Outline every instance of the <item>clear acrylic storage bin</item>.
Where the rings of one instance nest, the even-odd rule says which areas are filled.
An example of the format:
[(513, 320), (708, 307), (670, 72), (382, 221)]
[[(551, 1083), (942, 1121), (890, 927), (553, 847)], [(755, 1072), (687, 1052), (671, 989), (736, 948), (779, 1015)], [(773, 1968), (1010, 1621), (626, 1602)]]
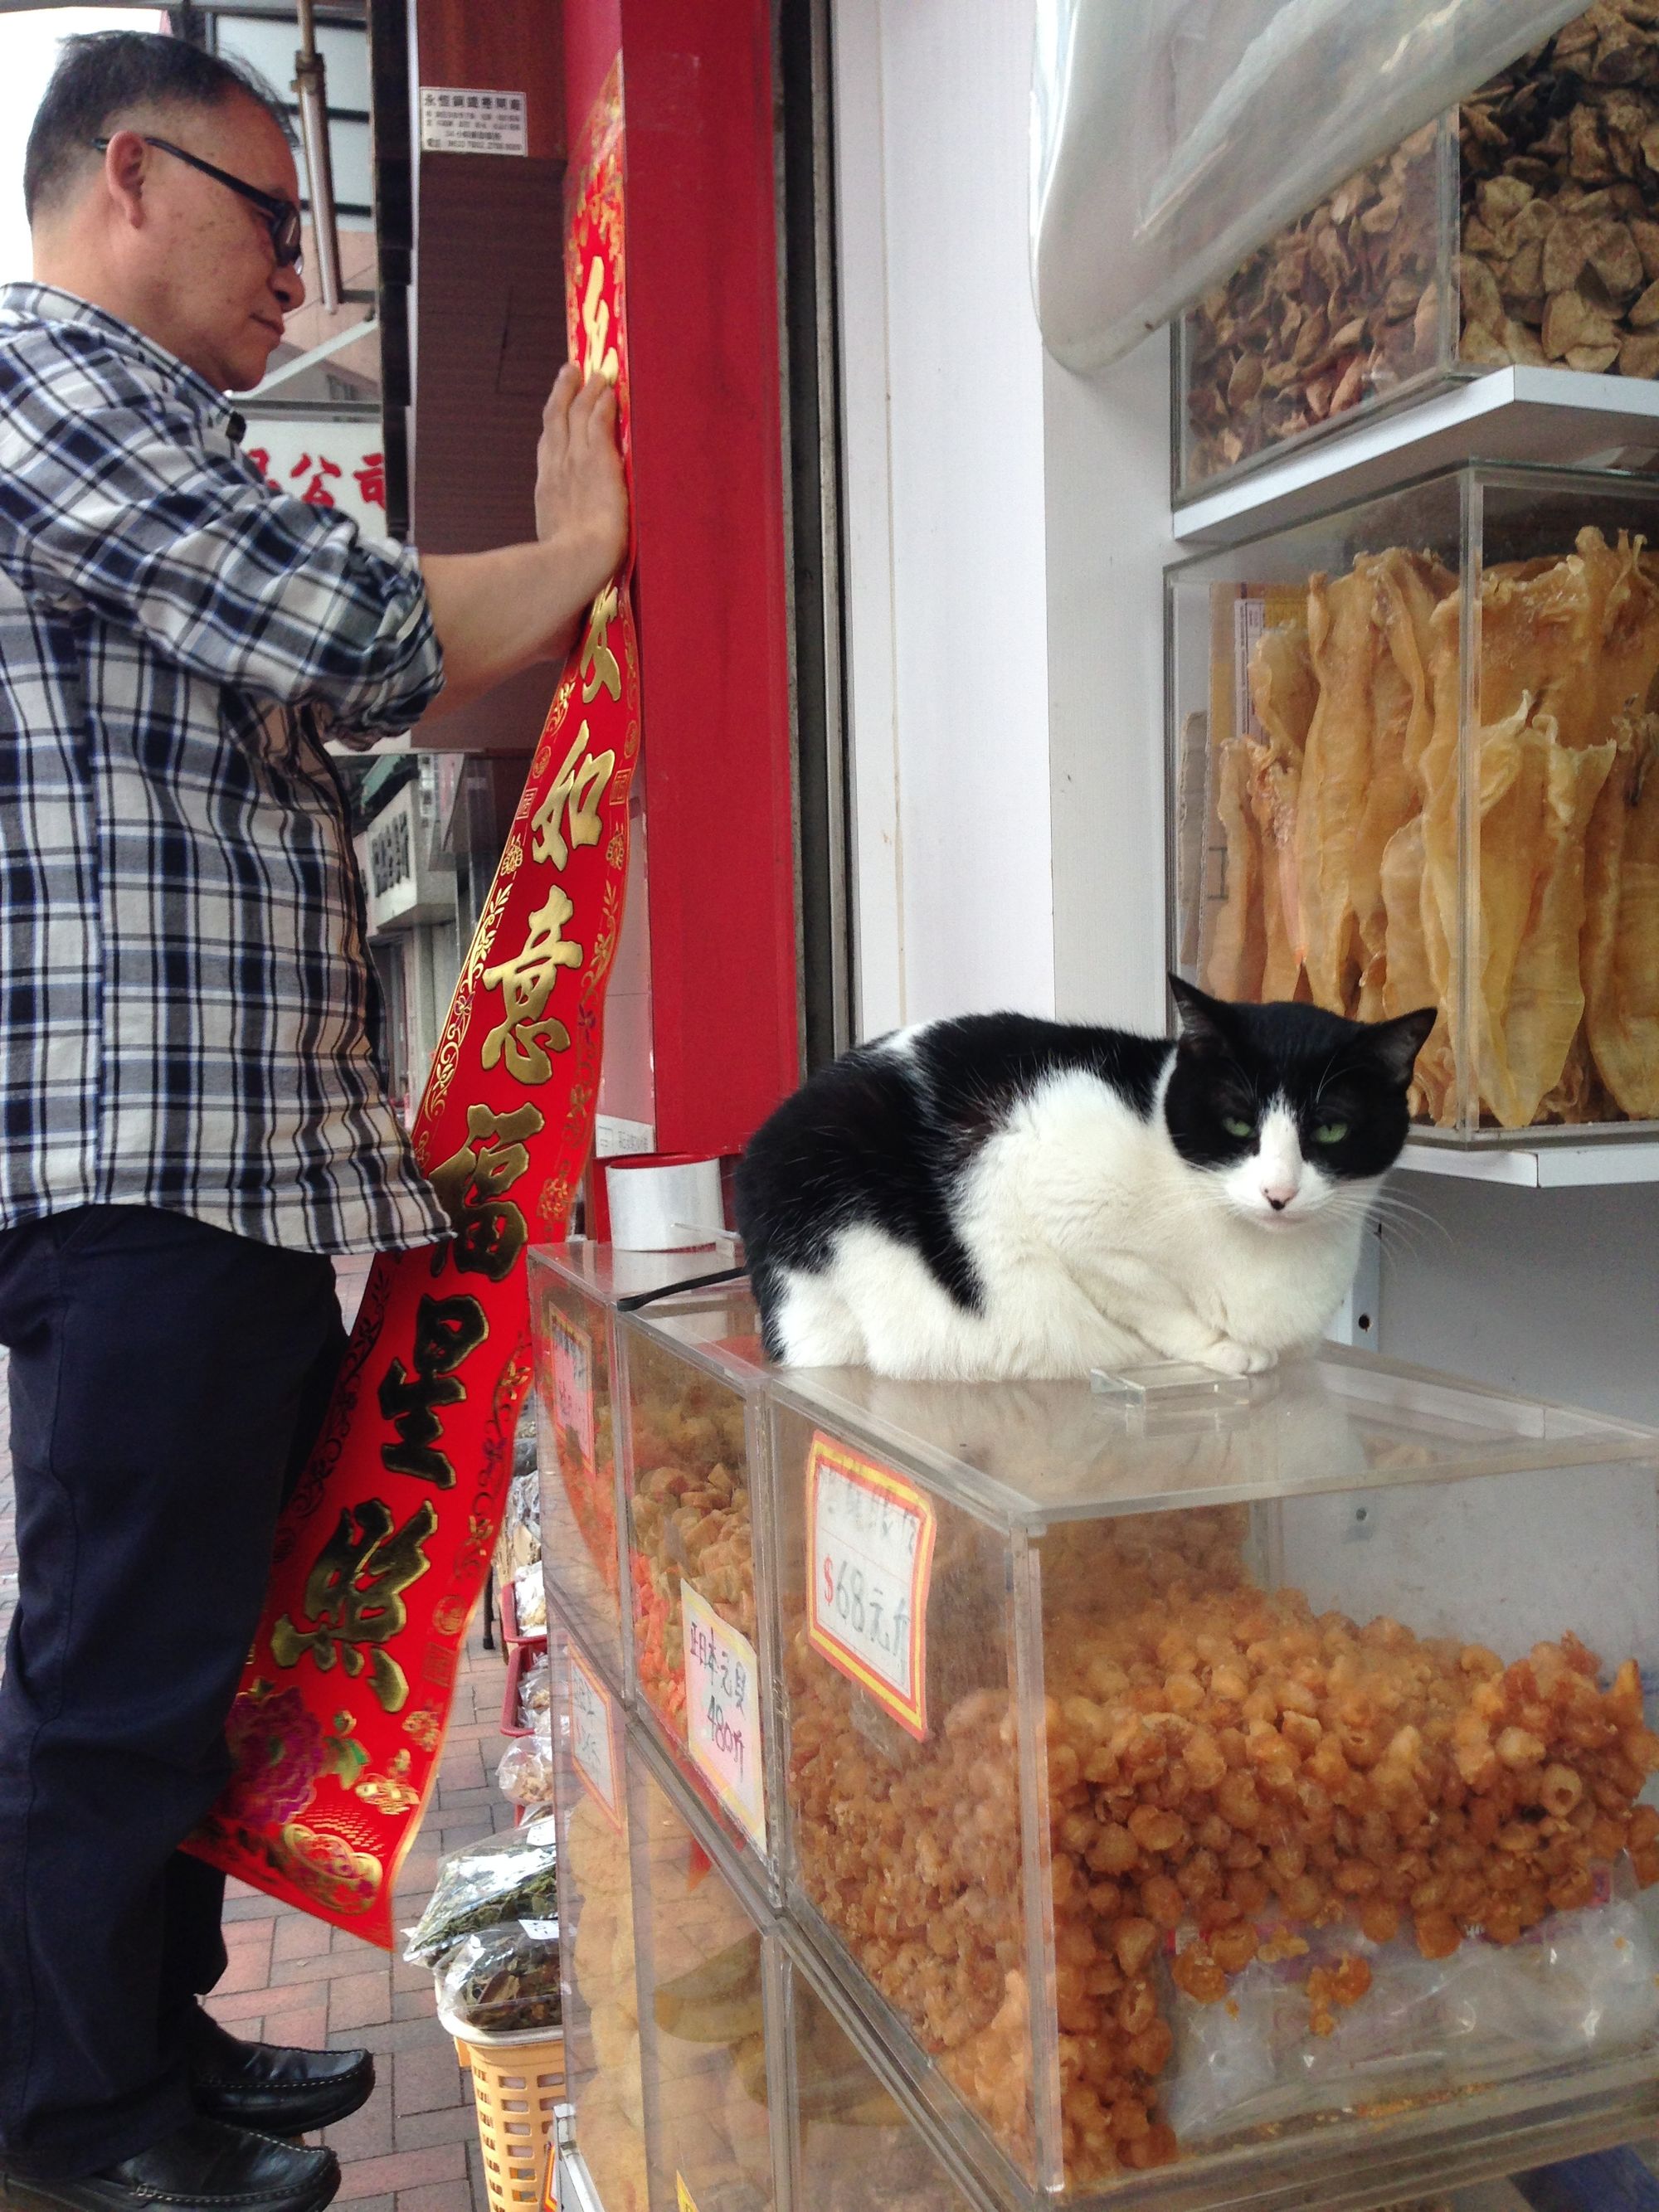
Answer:
[(1659, 370), (1659, 31), (1643, 0), (1605, 0), (1462, 103), (1358, 173), (1271, 240), (1182, 318), (1177, 327), (1174, 453), (1178, 501), (1382, 410), (1496, 368), (1519, 365), (1652, 380)]
[(553, 1675), (552, 1745), (558, 1841), (562, 1991), (567, 2093), (574, 2109), (576, 2146), (606, 2212), (653, 2212), (647, 2184), (646, 2119), (641, 2069), (641, 2025), (631, 1869), (626, 1739), (621, 1704), (605, 1685), (595, 1655), (583, 1648), (557, 1613), (550, 1613), (550, 1656)]
[(765, 1632), (765, 1547), (755, 1504), (763, 1489), (766, 1367), (758, 1340), (756, 1307), (744, 1280), (682, 1293), (623, 1319), (617, 1333), (617, 1386), (621, 1419), (626, 1567), (631, 1612), (631, 1667), (636, 1705), (736, 1849), (754, 1860), (762, 1882), (772, 1883), (770, 1700), (771, 1669)]
[(670, 2212), (688, 2200), (697, 2212), (771, 2212), (788, 2201), (775, 2167), (775, 2098), (768, 2069), (781, 2034), (775, 1923), (767, 1905), (713, 1858), (652, 1765), (635, 1731), (629, 1741), (631, 1851), (641, 2010), (641, 2069), (652, 2204)]
[(1629, 474), (1474, 465), (1426, 478), (1396, 493), (1173, 568), (1167, 586), (1170, 963), (1222, 999), (1300, 1000), (1369, 1020), (1434, 1006), (1440, 1017), (1417, 1062), (1413, 1115), (1426, 1133), (1468, 1144), (1500, 1144), (1659, 1121), (1659, 483)]
[(787, 1912), (954, 2136), (1000, 2204), (1034, 2207), (1049, 2192), (1174, 2208), (1379, 2202), (1513, 2169), (1650, 2129), (1659, 2100), (1659, 1851), (1644, 1680), (1659, 1668), (1659, 1436), (1334, 1351), (1224, 1395), (1092, 1393), (1087, 1384), (900, 1385), (855, 1370), (779, 1374), (773, 1389)]
[(540, 1462), (543, 1569), (549, 1600), (574, 1629), (612, 1690), (626, 1691), (618, 1509), (619, 1486), (612, 1395), (615, 1328), (618, 1303), (706, 1274), (719, 1262), (709, 1251), (653, 1254), (617, 1250), (606, 1244), (580, 1241), (531, 1249), (528, 1258)]
[(797, 1956), (787, 1936), (780, 1951), (781, 2009), (787, 2020), (783, 2103), (788, 2117), (787, 2153), (793, 2206), (828, 2212), (978, 2212), (986, 2200), (946, 2166), (932, 2128), (917, 2122), (877, 2069), (879, 2056), (862, 2023), (829, 1998), (811, 1963)]

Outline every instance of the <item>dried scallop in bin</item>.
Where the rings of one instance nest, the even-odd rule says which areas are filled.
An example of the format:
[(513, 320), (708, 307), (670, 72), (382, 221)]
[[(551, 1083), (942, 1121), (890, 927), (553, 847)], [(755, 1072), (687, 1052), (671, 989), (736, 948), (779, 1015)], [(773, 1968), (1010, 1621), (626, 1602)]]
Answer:
[[(1279, 2186), (1282, 2166), (1341, 2155), (1339, 2122), (1365, 2120), (1407, 2188), (1435, 2180), (1444, 2142), (1412, 2169), (1414, 2116), (1452, 2085), (1469, 2093), (1449, 2120), (1460, 2154), (1498, 2173), (1518, 2112), (1547, 2129), (1553, 2099), (1601, 2095), (1616, 2113), (1659, 2045), (1659, 1962), (1639, 1890), (1659, 1879), (1658, 1741), (1645, 1719), (1640, 1668), (1659, 1660), (1659, 1504), (1652, 1437), (1363, 1360), (1333, 1356), (1282, 1373), (1251, 1407), (1162, 1422), (1092, 1404), (1085, 1385), (904, 1386), (848, 1372), (780, 1381), (774, 1444), (783, 1582), (790, 1896), (815, 1942), (866, 1977), (1030, 2188), (1103, 2189), (1227, 2148), (1261, 2187)], [(825, 1437), (909, 1488), (936, 1519), (921, 1728), (829, 1654), (806, 1601), (808, 1464)], [(1480, 2027), (1449, 2052), (1444, 2022), (1460, 2007)], [(1481, 2094), (1519, 2079), (1527, 2096), (1483, 2112)], [(1623, 1979), (1619, 2001), (1598, 2008), (1584, 1990)], [(1407, 2065), (1376, 2066), (1376, 2039)], [(1600, 1653), (1574, 1630), (1589, 1614)]]

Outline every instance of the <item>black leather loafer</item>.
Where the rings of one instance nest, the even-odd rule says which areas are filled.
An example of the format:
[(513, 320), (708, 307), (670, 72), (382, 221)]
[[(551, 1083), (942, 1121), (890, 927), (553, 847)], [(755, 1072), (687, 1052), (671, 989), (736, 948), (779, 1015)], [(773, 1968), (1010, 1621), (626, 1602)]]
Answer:
[(359, 2109), (373, 2094), (375, 2079), (373, 2055), (363, 2050), (317, 2051), (239, 2041), (199, 2008), (190, 2036), (191, 2089), (198, 2112), (220, 2122), (276, 2136), (301, 2136), (331, 2125)]
[(198, 2117), (149, 2150), (84, 2178), (70, 2180), (40, 2180), (0, 2167), (0, 2202), (15, 2212), (320, 2212), (331, 2203), (340, 2184), (339, 2163), (331, 2150), (298, 2146)]

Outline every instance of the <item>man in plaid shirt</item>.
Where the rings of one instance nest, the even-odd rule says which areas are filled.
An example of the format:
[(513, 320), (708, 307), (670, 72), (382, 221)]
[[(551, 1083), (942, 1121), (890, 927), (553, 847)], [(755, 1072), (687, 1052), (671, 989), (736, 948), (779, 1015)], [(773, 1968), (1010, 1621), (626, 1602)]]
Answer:
[(324, 740), (365, 743), (567, 650), (582, 609), (622, 558), (627, 520), (611, 394), (562, 371), (538, 453), (536, 542), (451, 560), (370, 544), (344, 517), (270, 491), (240, 451), (225, 393), (256, 386), (302, 292), (296, 175), (284, 127), (262, 90), (182, 40), (107, 32), (69, 43), (31, 134), (25, 174), (38, 281), (0, 291), (0, 1338), (9, 1347), (21, 1575), (0, 1703), (0, 2199), (14, 2205), (316, 2212), (338, 2186), (333, 2153), (277, 2141), (345, 2116), (373, 2089), (368, 2054), (294, 2052), (232, 2039), (198, 2002), (222, 1971), (222, 1878), (178, 1850), (228, 1774), (222, 1728), (261, 1605), (276, 1514), (325, 1407), (343, 1344), (330, 1255), (422, 1244), (447, 1227), (388, 1102), (372, 1041), (374, 994), (345, 805)]

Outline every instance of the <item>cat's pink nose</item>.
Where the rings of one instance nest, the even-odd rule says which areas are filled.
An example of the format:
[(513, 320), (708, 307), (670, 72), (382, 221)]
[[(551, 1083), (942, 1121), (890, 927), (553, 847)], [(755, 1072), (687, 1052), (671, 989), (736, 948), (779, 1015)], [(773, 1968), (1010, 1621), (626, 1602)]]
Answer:
[(1291, 1184), (1264, 1185), (1262, 1194), (1273, 1211), (1283, 1212), (1296, 1194), (1296, 1186)]

